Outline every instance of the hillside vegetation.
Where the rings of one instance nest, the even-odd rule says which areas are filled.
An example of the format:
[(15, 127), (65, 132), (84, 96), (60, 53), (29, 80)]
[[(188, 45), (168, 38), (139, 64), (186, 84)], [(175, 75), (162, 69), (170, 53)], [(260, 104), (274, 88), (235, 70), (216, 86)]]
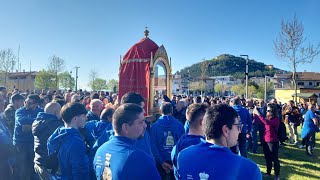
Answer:
[[(231, 75), (236, 78), (241, 79), (245, 77), (245, 69), (246, 59), (227, 54), (224, 54), (210, 60), (205, 60), (203, 61), (184, 68), (177, 72), (177, 74), (181, 74), (183, 77), (187, 75), (188, 71), (191, 78), (193, 79), (198, 78), (205, 72), (204, 76), (208, 77), (215, 76), (220, 76)], [(273, 76), (276, 72), (283, 71), (274, 67), (270, 69), (266, 64), (253, 60), (249, 60), (249, 77), (262, 77), (266, 75)], [(201, 65), (206, 62), (206, 66)]]

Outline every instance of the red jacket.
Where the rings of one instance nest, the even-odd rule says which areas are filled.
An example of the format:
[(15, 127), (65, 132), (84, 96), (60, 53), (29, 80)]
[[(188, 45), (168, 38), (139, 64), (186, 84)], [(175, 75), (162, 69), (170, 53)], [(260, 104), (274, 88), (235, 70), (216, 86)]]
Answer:
[(280, 120), (277, 118), (273, 118), (270, 120), (265, 119), (264, 117), (260, 115), (261, 116), (257, 116), (254, 118), (259, 118), (264, 125), (265, 128), (264, 139), (265, 142), (278, 142), (279, 140), (277, 133), (279, 128)]

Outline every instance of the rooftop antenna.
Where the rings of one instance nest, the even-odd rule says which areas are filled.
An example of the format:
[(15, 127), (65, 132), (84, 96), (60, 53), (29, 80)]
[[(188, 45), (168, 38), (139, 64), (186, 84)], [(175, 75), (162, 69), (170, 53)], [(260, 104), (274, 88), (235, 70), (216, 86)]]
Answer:
[[(18, 50), (18, 55), (17, 62), (18, 60), (17, 65), (17, 69), (15, 70), (19, 71), (19, 59), (20, 49), (20, 45), (19, 43)], [(21, 70), (20, 69), (20, 71), (21, 71)]]

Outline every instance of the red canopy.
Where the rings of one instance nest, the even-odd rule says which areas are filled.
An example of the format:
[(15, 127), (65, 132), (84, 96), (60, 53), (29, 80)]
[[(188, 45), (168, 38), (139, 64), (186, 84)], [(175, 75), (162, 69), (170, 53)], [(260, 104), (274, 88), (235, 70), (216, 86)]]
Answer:
[(125, 55), (121, 67), (119, 75), (119, 99), (121, 99), (124, 94), (128, 92), (136, 92), (142, 95), (146, 99), (145, 106), (145, 110), (148, 116), (149, 114), (149, 105), (150, 73), (150, 64), (151, 52), (153, 56), (159, 47), (155, 42), (148, 38), (143, 38), (142, 40), (131, 47), (129, 51)]

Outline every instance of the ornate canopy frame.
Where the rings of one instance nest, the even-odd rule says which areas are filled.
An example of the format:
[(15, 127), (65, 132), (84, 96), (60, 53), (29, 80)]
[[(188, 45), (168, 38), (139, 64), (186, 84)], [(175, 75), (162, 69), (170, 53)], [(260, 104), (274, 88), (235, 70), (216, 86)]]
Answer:
[(154, 87), (155, 79), (155, 73), (156, 67), (158, 63), (162, 63), (164, 66), (166, 74), (166, 95), (170, 98), (171, 98), (172, 84), (172, 75), (171, 70), (172, 72), (171, 63), (171, 58), (169, 61), (167, 54), (167, 53), (163, 45), (161, 45), (156, 52), (152, 58), (151, 56), (150, 63), (150, 89), (149, 106), (150, 114), (157, 114), (161, 111), (159, 111), (159, 107), (156, 107), (154, 106), (155, 102), (155, 85)]

